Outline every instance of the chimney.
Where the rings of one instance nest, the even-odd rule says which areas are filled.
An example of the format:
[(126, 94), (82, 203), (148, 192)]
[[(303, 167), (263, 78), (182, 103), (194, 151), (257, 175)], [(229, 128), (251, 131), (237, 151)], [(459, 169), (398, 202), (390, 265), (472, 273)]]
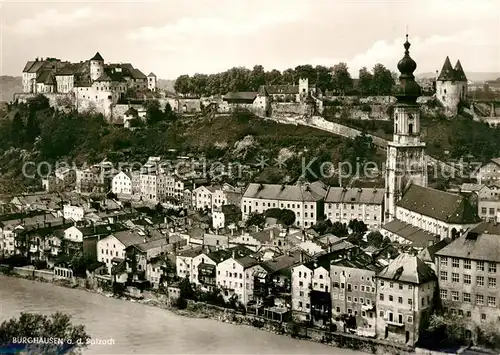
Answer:
[(235, 251), (233, 248), (232, 253), (232, 258), (235, 259)]
[(300, 251), (300, 263), (302, 264), (304, 260), (303, 261), (304, 257), (303, 259), (303, 253), (304, 252)]

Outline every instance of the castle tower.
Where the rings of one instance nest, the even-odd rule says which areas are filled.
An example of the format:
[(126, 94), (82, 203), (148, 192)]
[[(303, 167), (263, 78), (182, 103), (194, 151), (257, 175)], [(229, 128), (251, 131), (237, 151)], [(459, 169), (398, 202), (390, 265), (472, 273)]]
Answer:
[(448, 116), (455, 116), (458, 112), (458, 106), (460, 102), (466, 99), (467, 91), (467, 79), (459, 59), (453, 69), (449, 57), (446, 57), (444, 64), (436, 82), (436, 97), (444, 107)]
[(94, 56), (94, 57), (90, 59), (90, 75), (91, 81), (94, 81), (98, 79), (104, 72), (104, 60), (98, 51)]
[(405, 54), (398, 64), (398, 69), (401, 74), (399, 78), (400, 82), (395, 88), (395, 96), (397, 100), (394, 111), (394, 130), (393, 141), (388, 143), (387, 151), (386, 172), (385, 220), (389, 221), (395, 218), (396, 204), (402, 196), (406, 187), (413, 183), (422, 186), (427, 186), (427, 166), (425, 156), (425, 143), (421, 141), (420, 113), (419, 106), (416, 101), (421, 94), (421, 88), (416, 82), (413, 74), (417, 66), (415, 62), (409, 55), (410, 44), (407, 36), (404, 44)]
[(156, 75), (152, 72), (147, 76), (148, 84), (148, 89), (151, 91), (156, 91), (157, 87), (157, 79)]

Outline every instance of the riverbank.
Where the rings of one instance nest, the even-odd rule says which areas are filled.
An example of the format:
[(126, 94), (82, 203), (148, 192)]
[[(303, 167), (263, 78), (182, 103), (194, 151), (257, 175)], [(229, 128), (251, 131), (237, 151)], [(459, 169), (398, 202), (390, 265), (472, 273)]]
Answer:
[(376, 340), (343, 333), (330, 333), (318, 329), (301, 326), (296, 324), (275, 322), (259, 317), (239, 313), (234, 310), (203, 303), (188, 301), (186, 309), (179, 310), (171, 306), (167, 296), (161, 293), (149, 292), (143, 292), (143, 299), (132, 299), (128, 297), (115, 297), (110, 293), (97, 289), (90, 289), (86, 287), (86, 279), (75, 279), (75, 282), (55, 279), (51, 281), (42, 278), (20, 275), (0, 268), (0, 272), (7, 276), (25, 279), (38, 282), (50, 283), (56, 286), (81, 290), (111, 298), (115, 298), (166, 310), (180, 316), (192, 318), (204, 318), (231, 324), (256, 328), (263, 331), (324, 344), (334, 347), (348, 349), (377, 354), (408, 354), (412, 352), (411, 348), (403, 347), (390, 343), (386, 343)]

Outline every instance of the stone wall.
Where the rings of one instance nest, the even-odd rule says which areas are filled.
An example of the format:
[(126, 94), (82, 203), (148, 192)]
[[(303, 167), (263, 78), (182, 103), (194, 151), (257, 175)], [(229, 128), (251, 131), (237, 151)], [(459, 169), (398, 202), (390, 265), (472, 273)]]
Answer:
[[(75, 96), (71, 93), (42, 93), (49, 101), (49, 103), (52, 107), (61, 108), (69, 107), (70, 108), (75, 106)], [(15, 93), (14, 96), (14, 101), (19, 99), (19, 102), (27, 102), (28, 99), (36, 97), (39, 94), (33, 93)]]
[(272, 102), (270, 105), (270, 114), (273, 116), (284, 117), (288, 116), (305, 115), (307, 112), (307, 108), (305, 104), (299, 103), (288, 103)]

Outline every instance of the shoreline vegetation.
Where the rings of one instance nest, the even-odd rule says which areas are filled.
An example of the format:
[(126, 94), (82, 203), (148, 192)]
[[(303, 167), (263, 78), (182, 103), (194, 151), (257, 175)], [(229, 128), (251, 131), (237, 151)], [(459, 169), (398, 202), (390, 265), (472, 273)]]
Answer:
[(245, 315), (233, 309), (225, 308), (205, 303), (188, 300), (185, 309), (179, 309), (169, 300), (167, 295), (154, 292), (143, 292), (144, 297), (139, 299), (128, 296), (119, 296), (101, 289), (93, 289), (86, 286), (85, 278), (76, 283), (66, 279), (56, 280), (49, 280), (44, 278), (22, 275), (12, 270), (0, 267), (0, 275), (33, 281), (52, 284), (56, 286), (84, 291), (107, 297), (136, 303), (169, 311), (176, 315), (190, 318), (209, 319), (230, 324), (248, 326), (272, 333), (323, 344), (333, 347), (348, 349), (367, 353), (389, 355), (389, 354), (400, 355), (414, 353), (414, 349), (410, 347), (359, 336), (347, 333), (332, 333), (315, 328), (308, 328), (296, 323), (290, 323), (273, 321), (253, 315)]

